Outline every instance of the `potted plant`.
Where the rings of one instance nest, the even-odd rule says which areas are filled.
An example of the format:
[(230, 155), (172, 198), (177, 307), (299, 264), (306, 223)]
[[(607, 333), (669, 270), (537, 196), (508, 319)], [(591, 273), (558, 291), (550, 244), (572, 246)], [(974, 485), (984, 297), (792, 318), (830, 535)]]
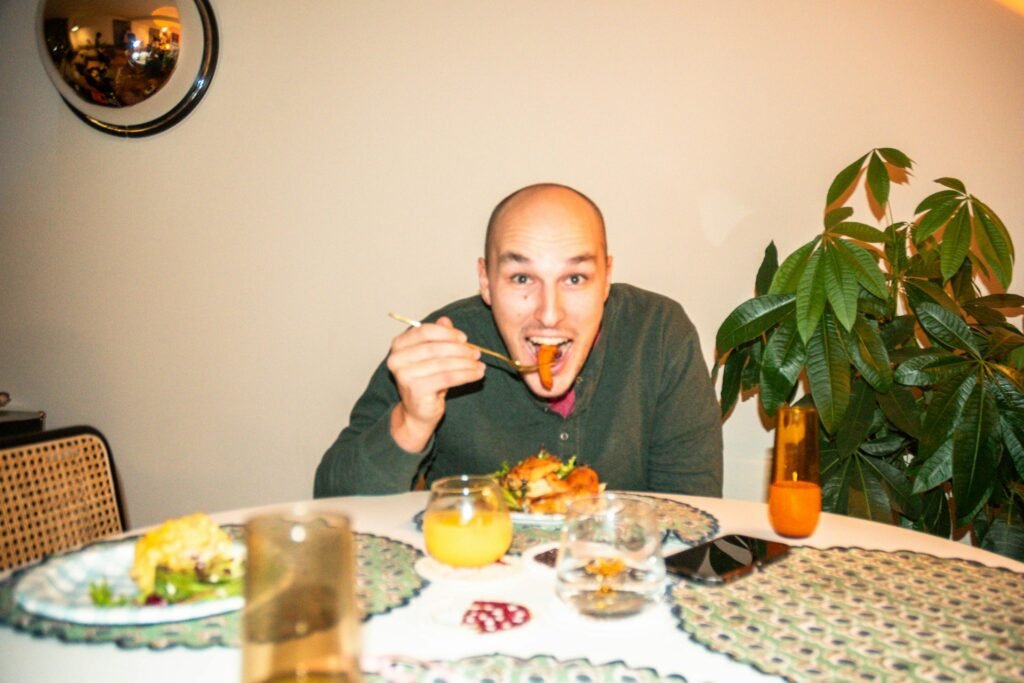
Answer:
[[(898, 149), (877, 147), (843, 169), (827, 190), (822, 231), (778, 264), (774, 243), (769, 244), (755, 280), (755, 296), (733, 310), (718, 329), (713, 377), (722, 372), (721, 407), (726, 418), (740, 396), (758, 395), (764, 415), (772, 418), (780, 404), (796, 400), (813, 403), (820, 417), (824, 509), (897, 524), (957, 539), (970, 532), (973, 543), (1024, 561), (1024, 334), (1006, 318), (1021, 313), (1024, 297), (1009, 292), (1015, 250), (1009, 233), (998, 215), (954, 177), (935, 180), (942, 188), (922, 200), (908, 220), (894, 221), (888, 200), (892, 184), (908, 183), (913, 161)], [(853, 220), (854, 209), (848, 205), (861, 186), (876, 226)]]

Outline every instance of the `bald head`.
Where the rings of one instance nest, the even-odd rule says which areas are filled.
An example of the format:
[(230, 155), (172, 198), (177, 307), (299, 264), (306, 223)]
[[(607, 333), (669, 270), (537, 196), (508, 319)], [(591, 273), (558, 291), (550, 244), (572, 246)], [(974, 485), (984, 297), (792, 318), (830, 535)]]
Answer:
[(603, 216), (598, 206), (584, 194), (567, 186), (551, 183), (541, 183), (522, 188), (512, 193), (498, 203), (491, 215), (487, 226), (484, 255), (486, 260), (491, 260), (497, 234), (507, 223), (519, 220), (542, 211), (564, 211), (586, 219), (595, 221), (599, 227), (602, 252), (607, 257), (607, 241)]

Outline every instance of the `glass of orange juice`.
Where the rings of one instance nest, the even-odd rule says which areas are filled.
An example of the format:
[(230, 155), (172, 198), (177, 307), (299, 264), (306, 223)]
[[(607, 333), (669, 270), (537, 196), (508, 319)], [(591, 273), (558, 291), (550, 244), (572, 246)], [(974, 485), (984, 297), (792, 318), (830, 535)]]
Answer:
[(493, 477), (462, 475), (439, 479), (432, 484), (430, 498), (424, 514), (423, 529), (427, 553), (435, 560), (450, 567), (471, 569), (484, 567), (500, 560), (510, 546), (512, 538), (512, 525), (509, 511), (498, 483)]
[(812, 406), (782, 406), (778, 409), (771, 481), (769, 489), (769, 516), (772, 527), (780, 535), (791, 537), (805, 537), (810, 535), (817, 526), (821, 510), (821, 491), (819, 479), (818, 413)]

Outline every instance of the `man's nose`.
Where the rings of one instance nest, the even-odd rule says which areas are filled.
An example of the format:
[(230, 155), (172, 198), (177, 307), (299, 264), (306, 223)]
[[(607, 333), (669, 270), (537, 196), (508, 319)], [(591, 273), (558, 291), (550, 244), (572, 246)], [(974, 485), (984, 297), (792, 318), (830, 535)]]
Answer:
[(541, 295), (538, 310), (538, 318), (540, 323), (547, 328), (554, 328), (558, 326), (563, 318), (564, 314), (562, 297), (557, 287), (545, 287)]

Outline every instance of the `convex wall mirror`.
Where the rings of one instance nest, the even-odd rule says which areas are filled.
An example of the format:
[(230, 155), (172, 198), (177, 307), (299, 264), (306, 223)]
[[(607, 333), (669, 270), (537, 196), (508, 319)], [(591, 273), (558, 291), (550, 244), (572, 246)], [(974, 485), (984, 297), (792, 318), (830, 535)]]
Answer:
[(209, 86), (217, 62), (218, 34), (214, 16), (207, 0), (39, 0), (38, 41), (44, 66), (60, 95), (75, 114), (91, 126), (113, 135), (128, 137), (146, 136), (163, 131), (181, 120), (197, 105)]

